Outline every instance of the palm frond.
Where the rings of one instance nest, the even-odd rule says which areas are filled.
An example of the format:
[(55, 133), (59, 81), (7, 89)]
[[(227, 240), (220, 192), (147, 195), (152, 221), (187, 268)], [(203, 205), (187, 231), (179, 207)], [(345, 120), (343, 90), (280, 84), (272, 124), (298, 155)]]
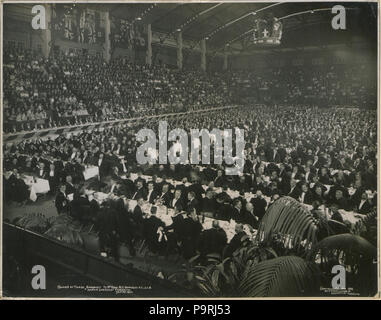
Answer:
[(297, 252), (304, 251), (308, 251), (313, 245), (317, 243), (317, 233), (318, 229), (316, 220), (308, 210), (296, 200), (290, 197), (282, 197), (271, 205), (262, 219), (257, 233), (256, 240), (257, 242), (266, 244), (271, 246), (274, 242), (278, 242), (285, 249), (291, 249)]
[(359, 236), (347, 233), (349, 234), (341, 234), (327, 237), (318, 243), (313, 250), (313, 257), (320, 269), (323, 276), (322, 278), (323, 284), (329, 286), (332, 278), (332, 270), (333, 266), (338, 265), (344, 266), (346, 271), (346, 283), (348, 288), (352, 288), (356, 292), (366, 296), (373, 296), (377, 291), (377, 248), (365, 239)]
[(15, 223), (17, 225), (23, 228), (40, 233), (44, 233), (49, 227), (49, 223), (48, 220), (43, 214), (39, 213), (29, 213), (18, 219)]
[(297, 256), (282, 256), (252, 265), (246, 273), (240, 284), (239, 289), (242, 296), (255, 297), (272, 297), (314, 295), (319, 289), (319, 282), (317, 276), (317, 270), (315, 265)]
[(359, 257), (367, 257), (372, 259), (377, 256), (377, 248), (375, 247), (365, 239), (359, 236), (347, 233), (348, 234), (343, 234), (335, 235), (327, 237), (321, 241), (315, 246), (314, 250), (315, 252), (319, 251), (322, 256), (326, 253), (334, 251), (340, 251), (353, 254)]

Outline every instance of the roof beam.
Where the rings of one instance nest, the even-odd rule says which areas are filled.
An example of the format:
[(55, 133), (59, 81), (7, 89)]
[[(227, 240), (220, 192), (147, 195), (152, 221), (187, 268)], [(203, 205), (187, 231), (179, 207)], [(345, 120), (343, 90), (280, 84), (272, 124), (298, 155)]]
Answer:
[(256, 15), (258, 13), (265, 10), (278, 5), (283, 4), (281, 3), (274, 3), (270, 5), (259, 9), (257, 10), (251, 11), (248, 13), (244, 14), (241, 16), (226, 23), (225, 24), (218, 27), (211, 32), (205, 36), (204, 35), (203, 39), (209, 39), (219, 32), (223, 29), (232, 25), (250, 16)]

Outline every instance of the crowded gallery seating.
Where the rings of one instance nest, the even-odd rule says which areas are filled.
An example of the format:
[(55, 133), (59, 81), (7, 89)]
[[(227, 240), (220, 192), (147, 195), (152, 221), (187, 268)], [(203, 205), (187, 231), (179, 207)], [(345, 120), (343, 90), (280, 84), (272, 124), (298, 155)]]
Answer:
[(4, 51), (4, 132), (27, 131), (119, 119), (134, 118), (139, 116), (181, 112), (223, 106), (232, 103), (241, 103), (246, 96), (256, 97), (257, 102), (266, 103), (317, 106), (346, 106), (367, 108), (376, 106), (375, 85), (372, 76), (374, 72), (365, 72), (364, 66), (347, 68), (336, 66), (318, 66), (314, 68), (298, 67), (287, 67), (262, 70), (256, 72), (244, 71), (224, 72), (211, 71), (206, 74), (195, 70), (179, 71), (162, 64), (151, 66), (134, 64), (123, 58), (117, 58), (108, 63), (104, 62), (102, 58), (86, 54), (69, 54), (57, 53), (46, 59), (32, 51), (7, 46)]

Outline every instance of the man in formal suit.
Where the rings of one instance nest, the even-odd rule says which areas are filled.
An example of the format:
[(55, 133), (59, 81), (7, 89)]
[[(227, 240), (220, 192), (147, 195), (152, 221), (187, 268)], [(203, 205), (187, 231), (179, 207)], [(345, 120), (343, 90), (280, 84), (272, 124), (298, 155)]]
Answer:
[(55, 194), (57, 189), (58, 184), (60, 179), (59, 172), (58, 173), (55, 166), (52, 162), (49, 167), (49, 171), (47, 176), (49, 183), (50, 189), (50, 193)]
[(137, 173), (137, 177), (138, 176), (135, 180), (134, 182), (136, 186), (137, 184), (137, 182), (140, 181), (145, 189), (146, 185), (146, 181), (142, 176), (142, 172), (140, 169)]
[(26, 203), (29, 198), (30, 192), (28, 187), (18, 172), (17, 169), (14, 169), (12, 175), (8, 178), (8, 182), (7, 186), (9, 189), (11, 199), (22, 205), (26, 204)]
[(292, 179), (290, 181), (290, 190), (288, 194), (288, 196), (289, 196), (297, 200), (298, 200), (301, 193), (301, 191), (299, 186), (296, 180)]
[(109, 203), (105, 203), (98, 213), (96, 218), (95, 227), (99, 232), (99, 247), (101, 256), (105, 257), (110, 256), (114, 257), (117, 262), (119, 259), (118, 243), (117, 234), (117, 225), (116, 212), (111, 207)]
[(123, 199), (116, 200), (114, 205), (116, 221), (116, 229), (119, 239), (119, 241), (126, 244), (129, 250), (130, 256), (135, 256), (134, 240), (135, 230), (135, 225), (131, 215), (126, 209)]
[(198, 214), (199, 210), (199, 204), (197, 200), (194, 192), (193, 191), (189, 191), (191, 192), (188, 192), (188, 201), (186, 207), (186, 211), (191, 214), (191, 213), (195, 213)]
[(167, 182), (167, 177), (164, 175), (163, 175), (160, 182), (157, 182), (156, 187), (157, 191), (160, 193), (162, 193), (163, 186), (166, 185), (168, 186), (168, 190), (173, 190), (174, 188), (174, 187), (168, 180)]
[(206, 195), (203, 199), (201, 209), (202, 212), (209, 212), (215, 214), (217, 206), (216, 200), (215, 200), (213, 191), (211, 190), (207, 190)]
[(193, 184), (188, 187), (188, 192), (193, 191), (195, 195), (195, 199), (196, 198), (198, 203), (200, 203), (202, 201), (203, 195), (205, 192), (205, 191), (202, 186), (200, 178), (197, 177), (194, 181)]
[(185, 202), (186, 204), (188, 197), (187, 199), (188, 191), (188, 187), (186, 185), (188, 182), (187, 178), (185, 176), (182, 180), (182, 184), (177, 185), (176, 188), (181, 190), (181, 196), (184, 204)]
[(280, 156), (277, 149), (275, 148), (273, 148), (269, 154), (269, 162), (278, 163), (280, 162)]
[(87, 222), (90, 215), (90, 202), (86, 194), (85, 193), (85, 188), (82, 186), (75, 194), (74, 192), (73, 200), (70, 204), (71, 212), (71, 216), (75, 218), (84, 223)]
[(153, 181), (149, 181), (147, 185), (147, 201), (152, 204), (155, 203), (156, 200), (159, 195), (158, 194), (154, 187), (154, 183)]
[(311, 191), (310, 191), (308, 186), (307, 183), (303, 183), (301, 186), (301, 191), (299, 196), (298, 199), (301, 203), (307, 204), (311, 205), (313, 201), (313, 195)]
[(55, 200), (55, 204), (58, 214), (67, 213), (68, 211), (69, 206), (69, 202), (67, 198), (66, 187), (66, 185), (65, 184), (61, 184), (59, 187), (59, 191), (56, 196)]
[(94, 163), (94, 160), (91, 152), (87, 150), (85, 150), (82, 157), (82, 162), (84, 165), (88, 165)]
[(207, 254), (215, 253), (222, 254), (223, 251), (227, 243), (227, 236), (225, 232), (219, 225), (218, 220), (213, 220), (213, 224), (211, 229), (205, 230), (200, 234), (199, 244), (198, 249), (200, 253), (201, 257), (205, 259)]
[(47, 179), (48, 173), (45, 167), (45, 163), (44, 162), (40, 162), (36, 170), (36, 177), (42, 179)]
[(348, 200), (344, 196), (344, 192), (342, 188), (337, 188), (335, 192), (334, 198), (332, 199), (331, 204), (336, 205), (338, 209), (343, 209), (348, 211), (350, 209)]
[(105, 158), (104, 154), (102, 153), (100, 153), (98, 157), (93, 160), (94, 161), (93, 164), (94, 165), (99, 167), (99, 174), (101, 178), (107, 175), (110, 168), (109, 165), (108, 161)]
[(266, 210), (267, 203), (266, 200), (262, 197), (262, 193), (261, 191), (257, 191), (257, 192), (251, 200), (250, 202), (252, 203), (254, 207), (254, 211), (259, 220), (260, 221), (265, 214)]
[(21, 161), (19, 161), (17, 157), (12, 157), (14, 158), (9, 159), (9, 162), (8, 160), (4, 160), (4, 169), (12, 171), (14, 169), (20, 170), (22, 167)]
[(43, 161), (42, 160), (39, 154), (38, 153), (34, 153), (34, 154), (31, 160), (31, 165), (33, 169), (34, 167), (34, 169), (38, 167), (39, 163)]
[(126, 174), (126, 179), (122, 179), (123, 184), (126, 189), (127, 195), (126, 193), (127, 198), (133, 199), (132, 198), (135, 193), (136, 187), (134, 183), (131, 179), (131, 174), (129, 173)]
[(173, 196), (172, 195), (171, 191), (169, 190), (169, 186), (168, 184), (164, 184), (162, 187), (162, 191), (160, 195), (158, 197), (157, 201), (163, 205), (168, 207)]
[(143, 184), (144, 183), (140, 180), (138, 180), (136, 184), (136, 188), (137, 187), (132, 197), (133, 200), (138, 200), (140, 198), (146, 199), (147, 195), (146, 189), (144, 189)]
[(250, 191), (250, 187), (246, 180), (246, 176), (241, 176), (239, 177), (239, 181), (236, 185), (235, 190), (236, 190), (240, 192), (248, 192)]
[(230, 203), (225, 201), (225, 198), (219, 194), (216, 197), (216, 205), (215, 218), (221, 220), (229, 221), (231, 217), (232, 207)]
[(111, 180), (111, 184), (110, 189), (108, 192), (108, 193), (112, 193), (118, 196), (128, 196), (128, 192), (126, 187), (123, 182), (119, 177), (112, 177)]
[(254, 207), (252, 203), (251, 202), (247, 202), (244, 209), (241, 210), (241, 215), (238, 217), (240, 218), (235, 221), (238, 223), (247, 224), (251, 226), (252, 228), (257, 229), (258, 227), (258, 218), (254, 213)]
[(368, 214), (371, 210), (373, 206), (372, 205), (369, 198), (367, 193), (364, 191), (361, 196), (361, 198), (359, 202), (357, 203), (354, 211), (359, 213), (362, 214)]
[(233, 238), (232, 238), (230, 242), (227, 246), (224, 253), (225, 256), (229, 256), (231, 257), (235, 251), (243, 247), (243, 246), (244, 241), (241, 239), (244, 239), (245, 235), (247, 239), (247, 236), (243, 229), (243, 225), (239, 223), (237, 223), (235, 229), (235, 234)]
[(143, 225), (143, 236), (146, 242), (149, 249), (154, 253), (164, 253), (166, 246), (167, 242), (165, 237), (164, 236), (159, 239), (158, 230), (164, 230), (165, 225), (163, 221), (153, 215), (152, 214), (149, 218), (144, 220)]
[(73, 183), (71, 175), (67, 175), (66, 178), (66, 189), (65, 193), (68, 195), (70, 194), (74, 194), (76, 191), (76, 189)]
[(145, 198), (141, 197), (137, 199), (137, 204), (134, 209), (131, 216), (135, 226), (136, 230), (136, 236), (139, 240), (140, 239), (143, 237), (143, 226), (145, 214), (143, 211), (144, 199)]
[[(179, 253), (187, 259), (191, 258), (196, 254), (196, 250), (199, 237), (202, 230), (202, 226), (198, 219), (196, 213), (190, 214), (184, 211), (174, 217), (171, 225), (164, 228), (165, 231), (173, 230), (173, 234), (170, 238), (171, 240), (169, 244), (172, 249), (177, 249)], [(166, 233), (169, 235), (172, 233)]]
[(169, 202), (169, 206), (167, 207), (175, 209), (175, 212), (179, 212), (184, 210), (185, 208), (185, 206), (182, 200), (181, 194), (181, 190), (180, 189), (176, 189), (174, 195), (174, 196)]
[(241, 219), (241, 215), (242, 205), (241, 201), (239, 199), (235, 199), (233, 202), (233, 208), (231, 214), (231, 219), (235, 220), (236, 221)]
[(314, 174), (311, 172), (311, 168), (308, 166), (305, 167), (304, 181), (307, 183), (308, 183), (312, 182)]

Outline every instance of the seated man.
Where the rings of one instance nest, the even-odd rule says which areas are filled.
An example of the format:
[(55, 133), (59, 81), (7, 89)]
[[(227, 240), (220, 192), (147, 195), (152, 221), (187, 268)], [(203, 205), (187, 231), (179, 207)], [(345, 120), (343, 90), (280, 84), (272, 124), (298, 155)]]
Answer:
[(189, 191), (191, 192), (188, 192), (188, 201), (186, 207), (186, 211), (189, 213), (194, 213), (198, 214), (199, 210), (199, 204), (195, 196), (195, 194), (193, 191)]
[(146, 189), (144, 189), (143, 184), (144, 183), (140, 180), (139, 179), (136, 183), (137, 189), (136, 188), (135, 192), (132, 197), (133, 200), (138, 200), (140, 198), (146, 199), (147, 195)]
[(222, 253), (227, 243), (227, 237), (225, 232), (219, 225), (218, 221), (214, 219), (213, 223), (213, 227), (211, 229), (205, 230), (201, 233), (199, 241), (198, 249), (202, 257), (206, 258), (206, 255), (213, 253), (217, 253), (222, 255)]
[(214, 193), (212, 190), (207, 190), (205, 198), (203, 198), (201, 209), (202, 212), (206, 212), (211, 213), (214, 215), (215, 214), (217, 205), (216, 202), (215, 198), (213, 197)]
[(348, 200), (344, 197), (344, 193), (342, 189), (338, 188), (335, 192), (334, 198), (331, 200), (331, 204), (337, 205), (338, 210), (339, 209), (343, 209), (347, 211), (350, 209)]
[(240, 217), (236, 222), (250, 225), (252, 228), (257, 229), (259, 224), (259, 222), (258, 218), (254, 213), (254, 208), (252, 203), (251, 202), (247, 202), (245, 207), (242, 211)]
[(354, 211), (359, 213), (362, 214), (367, 214), (372, 210), (373, 206), (366, 191), (364, 191), (361, 195), (361, 199), (356, 204)]
[(66, 176), (66, 191), (65, 191), (67, 195), (73, 194), (73, 196), (76, 191), (77, 191), (73, 183), (71, 175), (67, 175), (69, 176)]
[(171, 230), (173, 230), (172, 236), (170, 236), (169, 241), (169, 245), (172, 250), (176, 249), (187, 259), (193, 257), (196, 253), (196, 249), (199, 236), (202, 230), (202, 226), (195, 212), (188, 214), (185, 210), (180, 213), (173, 218), (173, 223), (169, 226), (165, 227), (164, 230), (169, 235), (171, 235)]
[(160, 195), (158, 197), (156, 203), (163, 205), (168, 207), (170, 203), (172, 196), (173, 198), (172, 194), (169, 189), (169, 185), (168, 184), (164, 184), (162, 187), (162, 191)]
[(254, 207), (254, 211), (259, 220), (260, 221), (265, 214), (266, 210), (267, 203), (266, 201), (262, 196), (262, 192), (258, 190), (257, 192), (251, 200), (251, 204), (252, 203)]
[(147, 201), (152, 204), (153, 204), (159, 195), (157, 191), (156, 191), (154, 187), (154, 183), (153, 181), (149, 181), (147, 185), (148, 188), (147, 193)]
[(176, 189), (174, 195), (174, 197), (169, 201), (168, 206), (170, 208), (175, 209), (176, 212), (179, 212), (184, 210), (185, 209), (185, 205), (182, 200), (181, 194), (181, 190), (180, 189)]
[(225, 250), (225, 256), (232, 256), (235, 251), (243, 246), (243, 244), (246, 234), (243, 229), (243, 228), (242, 224), (236, 224), (235, 231), (236, 233), (230, 242), (227, 246)]

